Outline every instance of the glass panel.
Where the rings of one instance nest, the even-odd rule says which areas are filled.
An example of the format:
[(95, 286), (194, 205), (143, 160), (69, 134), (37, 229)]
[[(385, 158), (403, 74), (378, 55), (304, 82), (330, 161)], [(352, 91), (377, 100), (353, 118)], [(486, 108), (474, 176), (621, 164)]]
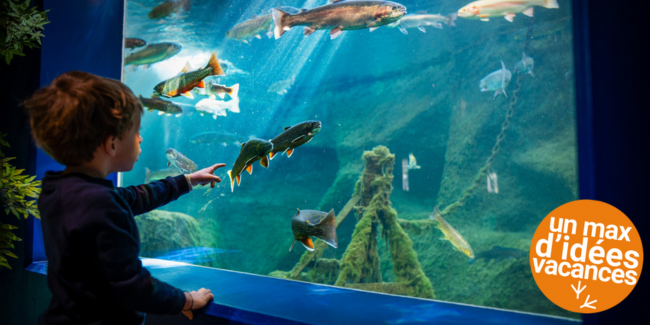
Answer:
[[(139, 218), (143, 256), (184, 261), (211, 267), (417, 297), (577, 318), (548, 301), (535, 285), (527, 257), (535, 227), (553, 208), (578, 198), (571, 7), (567, 0), (482, 1), (471, 3), (467, 0), (386, 2), (380, 1), (286, 1), (278, 10), (276, 1), (162, 1), (128, 0), (127, 5), (126, 38), (124, 82), (149, 102), (142, 121), (143, 151), (133, 171), (123, 174), (123, 185), (137, 184), (180, 173), (173, 165), (168, 168), (167, 150), (176, 149), (202, 169), (218, 162), (228, 165), (215, 173), (224, 180), (214, 188), (199, 187), (177, 201)], [(242, 178), (231, 188), (228, 170)], [(252, 163), (252, 175), (245, 171), (247, 161), (263, 158)], [(316, 253), (305, 250), (311, 237)], [(336, 214), (333, 228), (328, 212)], [(276, 156), (269, 160), (270, 143)], [(151, 103), (154, 92), (162, 97)], [(217, 55), (220, 68), (210, 58)]]

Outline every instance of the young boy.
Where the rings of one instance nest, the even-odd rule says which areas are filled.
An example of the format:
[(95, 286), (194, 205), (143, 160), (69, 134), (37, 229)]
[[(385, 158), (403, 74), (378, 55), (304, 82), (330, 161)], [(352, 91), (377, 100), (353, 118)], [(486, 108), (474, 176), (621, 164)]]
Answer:
[(39, 324), (142, 324), (144, 317), (143, 313), (176, 314), (182, 312), (192, 320), (191, 310), (203, 307), (213, 298), (211, 291), (204, 288), (197, 291), (184, 292), (154, 278), (143, 268), (139, 258), (140, 242), (134, 216), (150, 211), (170, 202), (189, 192), (195, 186), (222, 181), (212, 173), (226, 164), (218, 164), (191, 174), (171, 177), (144, 185), (115, 188), (111, 181), (105, 179), (110, 173), (130, 171), (138, 159), (142, 139), (139, 133), (142, 105), (129, 88), (117, 81), (74, 70), (59, 76), (49, 85), (36, 92), (25, 104), (29, 114), (33, 135), (38, 145), (58, 162), (66, 166), (64, 172), (48, 172), (42, 182), (42, 192), (38, 202), (42, 220), (43, 234), (48, 262), (48, 285), (53, 295), (49, 308), (39, 317)]

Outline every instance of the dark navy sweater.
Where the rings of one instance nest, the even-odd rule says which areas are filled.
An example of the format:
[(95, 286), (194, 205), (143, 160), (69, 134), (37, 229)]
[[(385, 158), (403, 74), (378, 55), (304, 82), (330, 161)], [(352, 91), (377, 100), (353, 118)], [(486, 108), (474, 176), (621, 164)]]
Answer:
[(134, 216), (153, 210), (176, 199), (190, 190), (188, 182), (184, 176), (171, 177), (144, 185), (116, 189), (110, 181), (76, 173), (47, 172), (42, 182), (42, 192), (38, 201), (42, 222), (43, 235), (48, 263), (48, 285), (53, 295), (49, 308), (39, 317), (39, 324), (142, 324), (143, 318), (141, 313), (178, 314), (186, 302), (182, 291), (152, 277), (139, 261), (140, 241)]

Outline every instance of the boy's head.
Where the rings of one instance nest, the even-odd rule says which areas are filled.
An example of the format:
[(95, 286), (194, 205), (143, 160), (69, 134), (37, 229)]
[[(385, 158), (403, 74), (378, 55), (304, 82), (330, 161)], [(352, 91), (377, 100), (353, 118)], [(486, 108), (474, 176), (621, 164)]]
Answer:
[(53, 80), (51, 84), (39, 90), (23, 104), (29, 113), (33, 136), (38, 145), (58, 162), (67, 166), (78, 166), (93, 161), (96, 153), (107, 154), (109, 159), (113, 160), (114, 171), (126, 171), (131, 170), (140, 152), (139, 144), (142, 140), (139, 135), (140, 119), (143, 112), (142, 105), (129, 88), (118, 81), (79, 71), (72, 71), (63, 74)]

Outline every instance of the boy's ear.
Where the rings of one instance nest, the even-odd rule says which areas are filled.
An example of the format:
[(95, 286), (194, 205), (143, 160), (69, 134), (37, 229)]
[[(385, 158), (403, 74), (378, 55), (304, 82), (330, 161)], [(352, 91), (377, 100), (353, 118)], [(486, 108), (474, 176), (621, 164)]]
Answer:
[(117, 137), (113, 136), (109, 136), (105, 141), (103, 147), (105, 148), (103, 148), (106, 152), (108, 155), (113, 157), (116, 155), (117, 149)]

